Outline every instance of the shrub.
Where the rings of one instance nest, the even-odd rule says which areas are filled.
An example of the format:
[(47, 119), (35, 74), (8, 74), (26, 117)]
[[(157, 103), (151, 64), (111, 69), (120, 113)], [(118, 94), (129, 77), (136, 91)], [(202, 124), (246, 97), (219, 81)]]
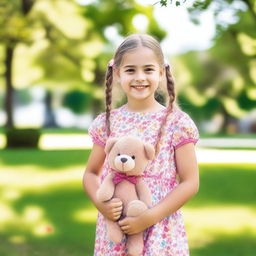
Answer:
[(7, 148), (37, 148), (40, 136), (40, 130), (38, 129), (23, 129), (11, 128), (7, 128), (6, 131), (7, 144)]

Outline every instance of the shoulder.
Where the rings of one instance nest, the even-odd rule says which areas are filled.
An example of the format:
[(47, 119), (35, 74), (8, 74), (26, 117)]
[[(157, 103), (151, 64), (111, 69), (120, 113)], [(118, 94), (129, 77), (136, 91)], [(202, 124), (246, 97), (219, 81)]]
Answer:
[(197, 128), (194, 122), (190, 116), (185, 112), (180, 109), (179, 107), (175, 107), (173, 113), (172, 111), (171, 123), (169, 123), (169, 124), (171, 128), (172, 142), (175, 148), (177, 148), (187, 143), (192, 142), (195, 144), (198, 141), (199, 137), (199, 133)]

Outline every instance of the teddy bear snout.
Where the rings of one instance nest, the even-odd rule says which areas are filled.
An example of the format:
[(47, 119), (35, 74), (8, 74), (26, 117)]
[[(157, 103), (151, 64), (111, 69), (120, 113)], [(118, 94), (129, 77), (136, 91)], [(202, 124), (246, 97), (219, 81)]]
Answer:
[(123, 158), (123, 157), (119, 160), (122, 160), (120, 161), (124, 163), (127, 162), (128, 159), (127, 158)]
[(114, 163), (116, 169), (122, 172), (127, 172), (131, 170), (135, 167), (135, 162), (133, 158), (132, 160), (132, 157), (128, 155), (122, 154), (124, 155), (119, 155), (115, 158)]

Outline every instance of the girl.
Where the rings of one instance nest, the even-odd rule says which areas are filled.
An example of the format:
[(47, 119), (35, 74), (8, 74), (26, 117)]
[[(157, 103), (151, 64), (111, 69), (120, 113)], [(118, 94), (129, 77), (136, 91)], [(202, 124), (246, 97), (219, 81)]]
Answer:
[[(188, 115), (180, 110), (174, 103), (175, 99), (174, 82), (169, 65), (165, 63), (162, 51), (158, 42), (152, 36), (141, 34), (134, 34), (127, 37), (117, 50), (112, 61), (109, 63), (106, 75), (106, 112), (99, 115), (88, 129), (94, 143), (88, 162), (83, 182), (85, 190), (99, 211), (97, 223), (94, 256), (122, 256), (128, 253), (125, 249), (125, 241), (119, 244), (112, 243), (106, 238), (105, 217), (118, 222), (121, 228), (125, 234), (133, 234), (144, 231), (144, 256), (189, 256), (189, 250), (182, 217), (179, 208), (193, 196), (198, 191), (199, 183), (199, 178), (194, 146), (198, 139), (198, 132), (195, 125)], [(152, 194), (153, 206), (138, 217), (128, 217), (119, 221), (122, 209), (122, 202), (117, 197), (105, 203), (99, 203), (96, 198), (96, 192), (102, 179), (111, 171), (105, 158), (104, 147), (107, 139), (111, 137), (121, 137), (129, 134), (140, 137), (145, 141), (155, 145), (157, 153), (154, 160), (150, 162), (142, 177), (150, 189)], [(112, 94), (112, 82), (118, 82), (127, 96), (127, 103), (119, 108), (111, 110)], [(161, 81), (166, 82), (169, 100), (166, 108), (155, 100), (155, 93)]]

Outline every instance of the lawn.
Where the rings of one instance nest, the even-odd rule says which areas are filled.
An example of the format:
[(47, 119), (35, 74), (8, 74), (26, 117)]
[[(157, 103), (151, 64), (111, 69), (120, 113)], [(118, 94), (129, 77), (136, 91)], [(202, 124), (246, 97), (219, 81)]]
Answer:
[[(89, 256), (93, 255), (95, 221), (97, 213), (83, 191), (82, 184), (82, 176), (90, 150), (61, 150), (53, 151), (31, 150), (0, 150), (0, 256)], [(200, 192), (183, 209), (191, 250), (191, 256), (255, 256), (256, 222), (256, 203), (255, 198), (256, 164), (200, 164), (200, 171), (201, 183)]]

